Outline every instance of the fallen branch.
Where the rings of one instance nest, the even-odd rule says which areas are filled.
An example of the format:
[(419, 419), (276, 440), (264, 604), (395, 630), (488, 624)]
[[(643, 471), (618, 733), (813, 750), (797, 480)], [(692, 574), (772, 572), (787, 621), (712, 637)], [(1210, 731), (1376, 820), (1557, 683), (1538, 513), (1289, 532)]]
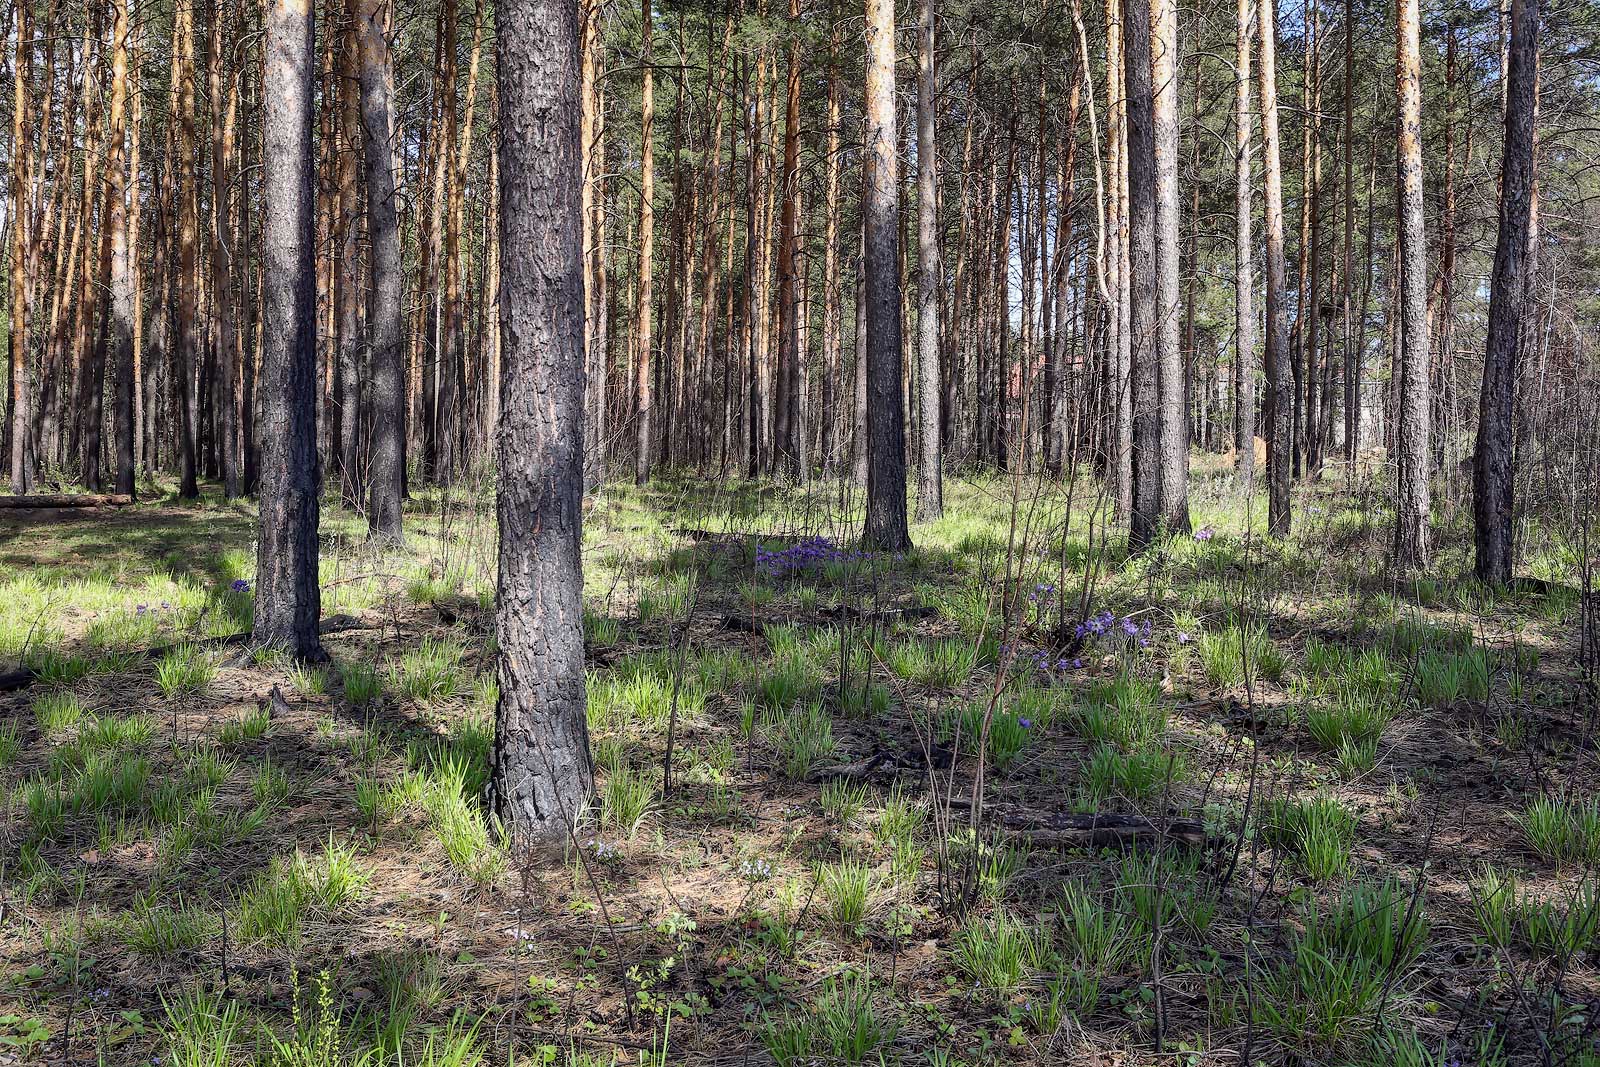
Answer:
[[(217, 648), (248, 644), (254, 631), (243, 631), (239, 633), (219, 637), (192, 639), (135, 651), (134, 655), (147, 659), (157, 658), (181, 647)], [(382, 624), (367, 622), (353, 616), (340, 614), (324, 619), (319, 626), (319, 633), (328, 634), (376, 628)], [(24, 665), (15, 670), (0, 674), (0, 692), (10, 692), (26, 688), (38, 680), (38, 673), (31, 667)]]
[(0, 509), (62, 509), (116, 507), (128, 506), (134, 503), (133, 496), (126, 494), (43, 494), (31, 495), (0, 496)]
[[(1156, 845), (1164, 839), (1166, 843), (1189, 848), (1205, 848), (1210, 843), (1203, 824), (1193, 819), (1175, 818), (1158, 823), (1144, 816), (1106, 813), (1064, 814), (1006, 805), (990, 805), (989, 814), (1003, 828), (1026, 836), (1032, 845), (1055, 848), (1114, 849), (1126, 851), (1139, 847)], [(951, 801), (952, 808), (966, 808), (971, 802), (956, 798)]]

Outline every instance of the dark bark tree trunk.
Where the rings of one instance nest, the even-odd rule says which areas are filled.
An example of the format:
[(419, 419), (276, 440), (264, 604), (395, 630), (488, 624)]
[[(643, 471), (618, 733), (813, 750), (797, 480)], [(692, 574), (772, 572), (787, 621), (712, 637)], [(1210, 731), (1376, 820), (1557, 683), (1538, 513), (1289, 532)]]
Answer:
[(497, 604), (499, 702), (491, 761), (490, 804), (503, 823), (524, 840), (553, 841), (571, 833), (594, 785), (586, 724), (580, 539), (583, 483), (583, 270), (577, 5), (564, 0), (498, 0), (496, 7), (500, 122), (502, 287), (500, 320), (505, 373), (499, 448), (499, 574)]
[(1519, 347), (1527, 292), (1526, 276), (1532, 227), (1537, 111), (1539, 0), (1512, 0), (1498, 231), (1491, 284), (1486, 351), (1474, 461), (1475, 573), (1486, 584), (1503, 585), (1511, 580), (1515, 560), (1514, 525), (1513, 423)]
[(642, 0), (642, 69), (641, 120), (642, 138), (640, 184), (639, 230), (640, 235), (634, 344), (636, 349), (635, 396), (636, 420), (635, 458), (635, 480), (642, 486), (648, 479), (653, 458), (652, 413), (651, 407), (653, 324), (654, 165), (653, 130), (654, 123), (652, 33), (653, 14), (650, 0)]
[(878, 550), (901, 551), (910, 546), (906, 512), (899, 253), (898, 161), (895, 104), (895, 45), (893, 0), (866, 0), (866, 48), (864, 192), (864, 256), (866, 324), (868, 475), (865, 541)]
[(9, 365), (8, 413), (10, 417), (10, 480), (13, 493), (22, 494), (32, 491), (34, 480), (34, 457), (30, 439), (30, 393), (28, 385), (28, 235), (26, 222), (29, 218), (28, 88), (33, 45), (29, 3), (19, 2), (12, 7), (16, 40), (14, 71), (14, 102), (11, 149), (10, 280)]
[(193, 70), (194, 58), (192, 4), (179, 4), (177, 10), (174, 81), (177, 85), (177, 215), (178, 266), (173, 285), (177, 298), (176, 344), (172, 362), (173, 393), (179, 410), (179, 447), (181, 455), (180, 497), (188, 499), (198, 498), (198, 391), (197, 374), (202, 347), (196, 302), (199, 204), (195, 161), (198, 151)]
[(1130, 548), (1143, 548), (1154, 539), (1160, 519), (1161, 444), (1160, 349), (1162, 342), (1161, 295), (1157, 259), (1157, 146), (1152, 81), (1152, 20), (1149, 0), (1126, 0), (1122, 3), (1124, 76), (1126, 95), (1130, 309), (1130, 363), (1133, 426), (1132, 493), (1129, 534)]
[(918, 40), (917, 117), (918, 155), (918, 280), (919, 462), (916, 518), (920, 522), (934, 521), (942, 515), (940, 334), (939, 297), (941, 274), (937, 216), (938, 194), (935, 129), (936, 88), (934, 64), (935, 0), (921, 0)]
[(340, 490), (347, 507), (354, 511), (361, 510), (363, 491), (359, 459), (361, 427), (361, 388), (364, 378), (360, 358), (366, 344), (361, 318), (362, 284), (360, 250), (361, 196), (357, 188), (362, 142), (357, 0), (347, 0), (340, 76), (338, 126), (343, 149), (338, 156), (338, 183), (340, 210), (338, 229), (339, 286), (337, 292), (339, 387), (337, 400), (339, 437), (337, 455)]
[(1281, 159), (1275, 62), (1276, 28), (1274, 0), (1259, 0), (1258, 30), (1260, 45), (1259, 89), (1262, 131), (1265, 204), (1266, 349), (1264, 358), (1268, 393), (1264, 412), (1267, 429), (1268, 529), (1274, 537), (1288, 537), (1291, 527), (1290, 494), (1293, 386), (1291, 377), (1287, 309), (1287, 267), (1285, 257)]
[(1396, 566), (1403, 569), (1426, 566), (1429, 556), (1431, 403), (1430, 398), (1429, 332), (1427, 326), (1427, 262), (1422, 181), (1420, 20), (1418, 0), (1398, 0), (1396, 27), (1397, 163), (1399, 195), (1398, 216), (1401, 333), (1396, 438), (1396, 518), (1393, 548)]
[(261, 373), (261, 481), (254, 639), (259, 646), (281, 648), (302, 661), (326, 658), (319, 641), (318, 533), (320, 473), (316, 431), (316, 317), (312, 125), (315, 69), (314, 18), (311, 0), (271, 0), (267, 13), (265, 42), (263, 191), (267, 211), (263, 250), (265, 296), (264, 347)]
[(370, 491), (368, 513), (370, 536), (383, 541), (399, 543), (403, 536), (403, 477), (405, 462), (405, 415), (404, 370), (402, 359), (403, 279), (392, 146), (392, 62), (383, 24), (383, 0), (358, 0), (357, 25), (367, 221), (371, 250), (372, 289), (369, 306), (372, 430), (369, 471)]

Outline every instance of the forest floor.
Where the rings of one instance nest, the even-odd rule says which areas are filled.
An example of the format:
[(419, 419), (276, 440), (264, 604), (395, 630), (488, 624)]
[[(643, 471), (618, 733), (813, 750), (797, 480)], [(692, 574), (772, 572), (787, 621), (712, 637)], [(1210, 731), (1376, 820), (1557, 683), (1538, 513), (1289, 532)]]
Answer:
[[(952, 476), (945, 518), (912, 527), (915, 550), (894, 557), (855, 552), (856, 505), (842, 489), (675, 481), (607, 490), (586, 506), (586, 644), (598, 798), (583, 831), (558, 853), (514, 850), (481, 809), (494, 706), (492, 493), (415, 500), (405, 551), (373, 555), (353, 514), (326, 508), (322, 569), (328, 668), (300, 668), (248, 650), (254, 518), (246, 506), (167, 500), (112, 512), (0, 517), (0, 673), (25, 660), (34, 678), (0, 695), (0, 1063), (377, 1065), (762, 1063), (1385, 1064), (1600, 1064), (1600, 817), (1593, 737), (1597, 708), (1580, 675), (1579, 552), (1559, 529), (1528, 533), (1529, 583), (1497, 594), (1470, 581), (1468, 533), (1445, 521), (1432, 577), (1402, 582), (1385, 571), (1388, 526), (1375, 490), (1325, 478), (1296, 497), (1299, 532), (1284, 544), (1264, 539), (1217, 462), (1196, 460), (1193, 531), (1130, 560), (1093, 487)], [(1071, 814), (1127, 815), (1120, 847), (1085, 849)]]

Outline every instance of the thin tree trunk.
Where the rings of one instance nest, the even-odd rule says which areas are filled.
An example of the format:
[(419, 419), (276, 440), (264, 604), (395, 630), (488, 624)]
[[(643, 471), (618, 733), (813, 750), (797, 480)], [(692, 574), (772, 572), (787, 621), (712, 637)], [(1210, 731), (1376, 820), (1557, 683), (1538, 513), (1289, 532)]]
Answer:
[(1176, 0), (1153, 0), (1149, 4), (1154, 136), (1156, 261), (1155, 266), (1157, 330), (1156, 349), (1158, 425), (1157, 518), (1168, 534), (1189, 532), (1189, 463), (1188, 424), (1180, 313), (1181, 228), (1178, 166), (1179, 134), (1178, 36)]
[(31, 445), (27, 356), (28, 288), (28, 195), (29, 177), (28, 154), (28, 103), (33, 43), (29, 3), (19, 1), (12, 6), (16, 45), (13, 77), (14, 95), (11, 158), (11, 211), (9, 360), (10, 480), (13, 494), (30, 493), (34, 484), (34, 465)]
[[(172, 362), (174, 393), (179, 408), (181, 467), (180, 497), (198, 498), (198, 398), (196, 372), (200, 361), (202, 344), (196, 304), (198, 247), (198, 186), (195, 163), (198, 148), (193, 70), (194, 62), (192, 4), (182, 3), (177, 6), (174, 82), (177, 88), (177, 226), (178, 264), (174, 287), (177, 296), (176, 349)], [(273, 9), (276, 13), (284, 0), (274, 0)]]
[(1238, 0), (1236, 29), (1235, 106), (1235, 296), (1236, 300), (1234, 373), (1237, 398), (1236, 471), (1240, 488), (1253, 496), (1255, 477), (1256, 392), (1255, 315), (1253, 306), (1254, 250), (1252, 231), (1252, 189), (1251, 47), (1255, 17), (1255, 0)]
[(918, 305), (919, 425), (920, 443), (916, 518), (920, 523), (939, 519), (943, 511), (942, 484), (939, 288), (942, 281), (937, 218), (938, 196), (935, 127), (936, 90), (935, 77), (935, 21), (934, 0), (921, 0), (918, 40), (917, 116), (918, 158)]
[(1157, 247), (1158, 162), (1152, 80), (1152, 14), (1149, 0), (1126, 0), (1122, 3), (1124, 78), (1126, 98), (1130, 296), (1130, 342), (1133, 427), (1132, 482), (1133, 507), (1130, 515), (1129, 546), (1136, 549), (1151, 544), (1160, 520), (1161, 440), (1161, 402), (1159, 380), (1163, 326)]
[(635, 467), (636, 484), (644, 485), (648, 480), (652, 463), (653, 439), (651, 425), (652, 346), (654, 210), (654, 161), (653, 138), (654, 113), (652, 55), (653, 19), (651, 0), (642, 0), (641, 168), (640, 173), (639, 250), (637, 300), (635, 311), (635, 406), (636, 410)]
[(1266, 341), (1265, 364), (1268, 393), (1265, 414), (1267, 431), (1268, 529), (1274, 537), (1288, 537), (1291, 526), (1290, 498), (1292, 411), (1293, 399), (1286, 300), (1287, 292), (1287, 268), (1285, 259), (1281, 161), (1275, 61), (1276, 31), (1274, 0), (1258, 0), (1258, 29), (1260, 44), (1259, 89), (1263, 146), (1266, 242), (1265, 254), (1266, 300)]

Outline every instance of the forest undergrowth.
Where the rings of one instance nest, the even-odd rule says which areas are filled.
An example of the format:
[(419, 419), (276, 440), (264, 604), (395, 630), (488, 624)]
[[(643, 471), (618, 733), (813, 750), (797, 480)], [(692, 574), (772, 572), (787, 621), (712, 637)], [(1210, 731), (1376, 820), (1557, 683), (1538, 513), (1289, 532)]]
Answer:
[(1300, 532), (1284, 543), (1264, 537), (1265, 505), (1244, 510), (1224, 465), (1196, 460), (1192, 530), (1131, 559), (1095, 485), (989, 475), (947, 479), (946, 516), (912, 528), (915, 549), (895, 556), (858, 551), (859, 503), (852, 488), (658, 479), (643, 489), (608, 487), (584, 506), (589, 732), (599, 787), (583, 829), (555, 853), (518, 848), (482, 807), (495, 705), (493, 491), (479, 485), (411, 501), (405, 548), (380, 554), (364, 545), (362, 519), (335, 509), (323, 522), (324, 667), (250, 653), (254, 515), (242, 505), (161, 501), (105, 515), (0, 519), (0, 673), (0, 743), (1, 1063), (370, 1065), (777, 1063), (1371, 1064), (1600, 1064), (1600, 809), (1594, 753), (1595, 687), (1580, 654), (1594, 627), (1580, 530), (1528, 527), (1522, 583), (1496, 592), (1471, 580), (1469, 525), (1441, 519), (1433, 576), (1405, 581), (1386, 567), (1392, 519), (1371, 487), (1330, 474), (1302, 491)]

